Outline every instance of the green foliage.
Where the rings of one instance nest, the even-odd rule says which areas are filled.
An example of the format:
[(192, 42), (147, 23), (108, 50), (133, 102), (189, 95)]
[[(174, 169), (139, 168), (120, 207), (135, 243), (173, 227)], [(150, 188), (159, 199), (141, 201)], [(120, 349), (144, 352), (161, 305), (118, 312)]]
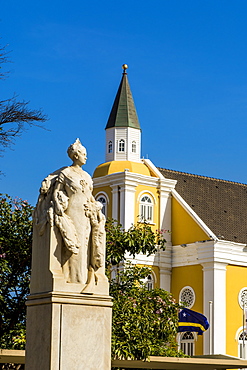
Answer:
[(161, 289), (147, 290), (143, 283), (143, 278), (149, 274), (150, 270), (146, 268), (140, 268), (128, 265), (126, 269), (120, 273), (119, 278), (111, 282), (110, 294), (113, 296), (113, 315), (112, 348), (112, 354), (113, 358), (125, 359), (129, 358), (134, 359), (148, 359), (150, 355), (163, 356), (184, 357), (183, 353), (177, 350), (176, 338), (178, 323), (178, 309), (181, 307), (176, 303), (171, 294)]
[(0, 339), (0, 348), (8, 348), (23, 349), (25, 344), (25, 328), (26, 312), (25, 303), (26, 297), (29, 291), (30, 271), (31, 261), (32, 229), (31, 213), (32, 215), (32, 207), (25, 201), (18, 198), (13, 199), (7, 195), (1, 195), (0, 196)]
[(178, 322), (178, 310), (180, 307), (172, 298), (171, 294), (161, 289), (147, 290), (143, 282), (150, 272), (150, 268), (141, 268), (137, 266), (126, 263), (126, 253), (134, 259), (136, 254), (142, 253), (148, 256), (160, 250), (165, 250), (165, 240), (162, 231), (157, 230), (154, 232), (148, 223), (142, 222), (132, 226), (129, 230), (123, 230), (122, 226), (115, 221), (108, 219), (106, 225), (106, 256), (107, 266), (118, 265), (118, 270), (122, 262), (125, 260), (124, 269), (118, 273), (115, 279), (110, 281), (110, 294), (113, 298), (112, 348), (112, 357), (115, 358), (125, 359), (129, 358), (136, 359), (147, 359), (150, 355), (184, 357), (183, 353), (177, 350), (176, 338)]
[(131, 226), (127, 231), (123, 230), (122, 225), (117, 223), (114, 219), (107, 219), (106, 226), (106, 251), (107, 249), (106, 259), (107, 263), (113, 265), (119, 264), (121, 262), (126, 259), (126, 252), (128, 252), (130, 256), (134, 258), (136, 254), (142, 253), (148, 256), (154, 253), (159, 249), (161, 250), (165, 250), (165, 245), (166, 241), (163, 235), (163, 231), (156, 230), (155, 233), (147, 222), (140, 222), (135, 225)]

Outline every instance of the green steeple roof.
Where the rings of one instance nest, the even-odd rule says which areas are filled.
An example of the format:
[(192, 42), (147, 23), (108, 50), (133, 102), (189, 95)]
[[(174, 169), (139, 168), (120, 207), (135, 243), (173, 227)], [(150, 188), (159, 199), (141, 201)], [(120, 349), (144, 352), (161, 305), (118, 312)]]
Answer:
[(135, 107), (132, 95), (128, 81), (126, 70), (128, 65), (123, 65), (124, 71), (116, 97), (106, 126), (106, 129), (114, 127), (130, 127), (140, 129), (140, 126)]

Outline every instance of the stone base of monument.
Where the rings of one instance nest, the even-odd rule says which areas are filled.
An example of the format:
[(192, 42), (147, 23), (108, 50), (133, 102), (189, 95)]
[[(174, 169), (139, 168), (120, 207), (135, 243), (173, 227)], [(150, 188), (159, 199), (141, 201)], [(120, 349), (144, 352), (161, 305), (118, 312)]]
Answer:
[(49, 292), (51, 293), (33, 294), (28, 297), (27, 306), (27, 330), (28, 334), (26, 348), (26, 370), (97, 370), (109, 370), (111, 366), (111, 320), (112, 306), (111, 297), (104, 295), (94, 295), (59, 292)]

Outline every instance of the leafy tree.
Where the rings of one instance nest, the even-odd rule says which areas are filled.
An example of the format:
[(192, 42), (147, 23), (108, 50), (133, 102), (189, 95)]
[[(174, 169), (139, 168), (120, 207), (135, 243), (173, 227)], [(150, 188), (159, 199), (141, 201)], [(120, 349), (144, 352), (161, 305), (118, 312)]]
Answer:
[(125, 270), (119, 272), (120, 278), (111, 282), (110, 289), (110, 293), (113, 297), (112, 347), (112, 356), (115, 360), (116, 358), (125, 359), (129, 358), (142, 360), (147, 359), (151, 356), (161, 356), (184, 357), (183, 353), (177, 349), (176, 337), (178, 324), (178, 309), (181, 307), (175, 301), (171, 294), (162, 289), (154, 289), (150, 291), (146, 289), (143, 280), (151, 271), (147, 268), (142, 268), (135, 266), (128, 265)]
[(1, 348), (8, 348), (23, 349), (25, 341), (25, 323), (26, 313), (25, 302), (29, 289), (31, 258), (32, 230), (32, 223), (31, 219), (32, 209), (28, 202), (18, 198), (13, 199), (7, 195), (0, 194), (0, 336), (1, 340), (0, 345)]
[(150, 268), (141, 268), (126, 262), (126, 255), (134, 258), (136, 254), (142, 253), (148, 256), (160, 250), (165, 250), (164, 230), (153, 232), (151, 227), (147, 222), (142, 222), (132, 226), (127, 230), (123, 230), (122, 225), (113, 220), (108, 219), (106, 225), (106, 249), (107, 253), (106, 257), (108, 270), (111, 265), (118, 265), (125, 261), (125, 268), (118, 272), (116, 278), (110, 281), (110, 294), (113, 298), (112, 346), (112, 354), (113, 358), (118, 358), (147, 359), (150, 355), (165, 356), (185, 356), (182, 352), (177, 350), (176, 338), (178, 323), (178, 309), (181, 307), (176, 303), (171, 294), (161, 289), (147, 290), (144, 283), (145, 278), (151, 273)]
[[(29, 102), (23, 101), (18, 101), (15, 95), (14, 97), (3, 100), (0, 100), (0, 147), (2, 152), (6, 147), (8, 147), (12, 145), (16, 137), (20, 136), (26, 129), (28, 124), (30, 126), (34, 126), (43, 127), (39, 125), (47, 120), (47, 116), (43, 114), (41, 110), (31, 110), (28, 106)], [(8, 62), (7, 53), (5, 47), (0, 47), (0, 69), (2, 68), (1, 65)], [(0, 71), (0, 79), (4, 79), (8, 73)]]
[(165, 230), (157, 230), (154, 232), (151, 227), (147, 222), (138, 222), (137, 225), (133, 225), (127, 230), (123, 230), (123, 226), (112, 219), (108, 219), (106, 223), (106, 248), (107, 252), (106, 257), (107, 265), (117, 265), (126, 259), (126, 252), (130, 256), (134, 258), (136, 254), (142, 253), (148, 256), (160, 250), (165, 250), (165, 245), (166, 241), (164, 238), (163, 234)]

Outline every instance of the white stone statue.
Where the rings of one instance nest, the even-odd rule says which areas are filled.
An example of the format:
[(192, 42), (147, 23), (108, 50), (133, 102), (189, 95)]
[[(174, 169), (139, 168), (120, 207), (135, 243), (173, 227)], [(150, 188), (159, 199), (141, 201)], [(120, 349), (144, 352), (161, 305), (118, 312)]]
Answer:
[(32, 265), (30, 287), (30, 294), (27, 300), (27, 329), (26, 362), (25, 366), (26, 370), (85, 369), (111, 369), (111, 328), (112, 300), (109, 294), (109, 284), (105, 272), (105, 218), (101, 211), (102, 205), (94, 199), (92, 194), (93, 186), (91, 176), (80, 168), (86, 163), (86, 150), (77, 139), (68, 149), (68, 154), (73, 162), (71, 166), (61, 168), (46, 177), (42, 183), (38, 200), (33, 216)]
[(42, 183), (40, 190), (40, 194), (37, 205), (34, 212), (34, 227), (36, 227), (40, 238), (45, 234), (48, 228), (52, 228), (56, 236), (59, 247), (59, 256), (56, 256), (60, 262), (64, 278), (67, 283), (75, 283), (86, 284), (82, 291), (86, 293), (93, 291), (93, 286), (97, 284), (97, 271), (104, 271), (105, 251), (105, 216), (101, 213), (102, 204), (96, 201), (92, 195), (93, 185), (90, 175), (81, 168), (86, 162), (87, 158), (86, 150), (82, 145), (78, 138), (68, 149), (68, 155), (73, 162), (71, 166), (62, 168), (49, 175)]

